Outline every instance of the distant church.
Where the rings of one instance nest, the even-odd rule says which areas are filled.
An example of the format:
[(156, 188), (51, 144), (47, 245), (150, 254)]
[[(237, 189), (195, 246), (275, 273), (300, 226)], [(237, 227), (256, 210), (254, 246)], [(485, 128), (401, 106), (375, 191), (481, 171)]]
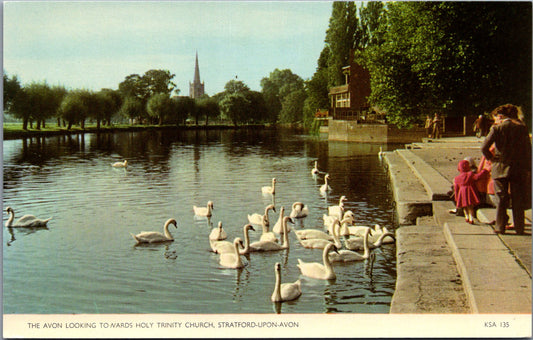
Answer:
[(196, 51), (196, 59), (195, 68), (194, 79), (193, 83), (189, 83), (189, 97), (195, 99), (195, 98), (199, 98), (201, 96), (205, 93), (204, 88), (204, 83), (200, 81), (200, 77), (198, 61), (198, 54)]

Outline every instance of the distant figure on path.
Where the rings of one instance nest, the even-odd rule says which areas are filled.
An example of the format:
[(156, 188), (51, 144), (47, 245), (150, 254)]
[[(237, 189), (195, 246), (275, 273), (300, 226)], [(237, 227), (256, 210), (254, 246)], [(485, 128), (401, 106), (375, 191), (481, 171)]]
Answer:
[[(527, 128), (519, 119), (519, 108), (511, 104), (504, 104), (493, 110), (493, 115), (497, 115), (501, 122), (492, 126), (491, 130), (482, 145), (481, 150), (486, 159), (492, 162), (491, 178), (493, 178), (496, 201), (496, 214), (495, 233), (504, 234), (509, 218), (507, 214), (510, 198), (512, 202), (512, 209), (515, 232), (521, 236), (524, 232), (524, 210), (531, 207), (531, 142)], [(495, 145), (494, 154), (490, 153), (490, 146)]]
[(473, 129), (476, 134), (476, 135), (479, 139), (481, 136), (485, 136), (488, 132), (492, 124), (491, 120), (483, 115), (479, 115), (477, 119), (475, 120), (473, 125)]
[(439, 115), (438, 113), (435, 113), (432, 123), (433, 130), (432, 131), (432, 138), (441, 138), (441, 131), (442, 120)]
[(427, 115), (426, 117), (425, 126), (424, 126), (426, 130), (426, 133), (429, 139), (432, 135), (432, 131), (433, 121), (430, 115)]

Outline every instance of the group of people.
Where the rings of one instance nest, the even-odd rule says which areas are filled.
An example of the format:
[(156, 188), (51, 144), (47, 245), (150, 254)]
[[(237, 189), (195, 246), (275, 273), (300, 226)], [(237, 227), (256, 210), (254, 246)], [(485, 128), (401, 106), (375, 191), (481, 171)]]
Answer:
[(440, 138), (441, 136), (441, 130), (442, 120), (439, 114), (437, 112), (432, 119), (430, 115), (428, 115), (426, 117), (425, 127), (428, 138)]
[(528, 130), (521, 118), (521, 111), (517, 106), (510, 104), (505, 104), (494, 109), (491, 114), (494, 120), (493, 124), (481, 147), (482, 156), (479, 166), (476, 166), (472, 158), (467, 158), (459, 162), (458, 167), (459, 175), (454, 178), (454, 192), (457, 209), (462, 208), (467, 223), (474, 224), (475, 207), (486, 202), (496, 207), (496, 219), (494, 223), (494, 232), (503, 235), (509, 227), (509, 217), (506, 210), (511, 206), (513, 218), (513, 230), (520, 235), (524, 234), (525, 216), (524, 211), (531, 208), (531, 141)]

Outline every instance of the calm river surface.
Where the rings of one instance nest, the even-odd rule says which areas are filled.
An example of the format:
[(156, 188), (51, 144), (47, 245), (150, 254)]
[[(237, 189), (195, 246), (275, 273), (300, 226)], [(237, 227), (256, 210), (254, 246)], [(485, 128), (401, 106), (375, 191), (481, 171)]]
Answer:
[[(335, 265), (336, 281), (312, 280), (300, 275), (296, 260), (321, 262), (322, 251), (302, 248), (293, 232), (289, 234), (290, 249), (267, 253), (253, 253), (243, 258), (247, 266), (240, 270), (222, 268), (218, 262), (218, 256), (210, 251), (208, 236), (211, 229), (206, 220), (194, 218), (193, 205), (205, 206), (208, 200), (214, 201), (213, 226), (220, 220), (231, 239), (240, 236), (248, 214), (261, 213), (273, 198), (261, 195), (261, 186), (270, 185), (272, 177), (277, 178), (275, 202), (277, 213), (271, 213), (270, 220), (276, 222), (281, 205), (289, 211), (293, 202), (302, 201), (309, 206), (310, 214), (303, 222), (305, 228), (323, 228), (322, 215), (344, 194), (347, 198), (346, 207), (356, 213), (357, 224), (370, 225), (377, 223), (391, 227), (395, 224), (387, 175), (378, 160), (379, 145), (334, 142), (281, 130), (238, 131), (226, 130), (126, 132), (112, 134), (91, 134), (3, 141), (3, 221), (7, 221), (6, 206), (15, 209), (15, 219), (29, 213), (41, 218), (53, 217), (46, 229), (3, 228), (3, 313), (60, 314), (79, 313), (275, 313), (388, 313), (396, 279), (395, 245), (391, 244), (375, 249), (375, 259), (348, 264)], [(301, 278), (303, 294), (299, 299), (276, 306), (269, 300), (274, 287), (274, 262), (281, 262), (282, 282), (289, 282)], [(171, 217), (177, 220), (178, 228), (171, 227), (175, 242), (160, 245), (136, 246), (130, 234), (153, 230), (162, 231), (164, 222)], [(318, 193), (324, 178), (313, 179), (310, 172), (316, 159), (320, 169), (330, 174), (333, 191), (325, 198)], [(128, 159), (128, 169), (112, 168), (111, 163)], [(259, 239), (261, 229), (257, 225), (250, 235), (252, 242)]]

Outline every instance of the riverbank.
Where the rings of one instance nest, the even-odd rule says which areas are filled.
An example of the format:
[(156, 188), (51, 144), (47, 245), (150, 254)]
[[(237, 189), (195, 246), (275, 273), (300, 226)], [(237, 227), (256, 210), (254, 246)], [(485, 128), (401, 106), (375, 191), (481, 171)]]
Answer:
[(40, 130), (34, 129), (22, 130), (22, 128), (6, 128), (4, 125), (3, 134), (3, 139), (7, 140), (38, 137), (42, 137), (62, 135), (68, 135), (90, 133), (108, 133), (125, 132), (146, 131), (169, 130), (204, 130), (227, 129), (264, 129), (271, 126), (265, 125), (241, 125), (237, 126), (224, 124), (219, 124), (215, 125), (184, 125), (180, 126), (172, 125), (147, 125), (119, 126), (101, 127), (98, 129), (94, 126), (88, 126), (83, 129), (79, 127), (73, 127), (69, 130), (61, 127), (45, 128)]
[[(488, 224), (495, 217), (495, 208), (478, 210), (475, 226), (467, 224), (462, 217), (448, 212), (455, 207), (449, 196), (458, 162), (468, 156), (473, 157), (478, 163), (481, 156), (480, 148), (482, 140), (474, 137), (426, 139), (421, 143), (408, 144), (405, 149), (383, 153), (383, 163), (388, 169), (393, 189), (400, 226), (397, 230), (397, 285), (391, 304), (391, 313), (462, 313), (485, 314), (531, 314), (531, 209), (526, 213), (526, 235), (520, 236), (511, 231), (503, 235), (494, 234), (492, 226)], [(523, 330), (531, 336), (531, 329)]]

